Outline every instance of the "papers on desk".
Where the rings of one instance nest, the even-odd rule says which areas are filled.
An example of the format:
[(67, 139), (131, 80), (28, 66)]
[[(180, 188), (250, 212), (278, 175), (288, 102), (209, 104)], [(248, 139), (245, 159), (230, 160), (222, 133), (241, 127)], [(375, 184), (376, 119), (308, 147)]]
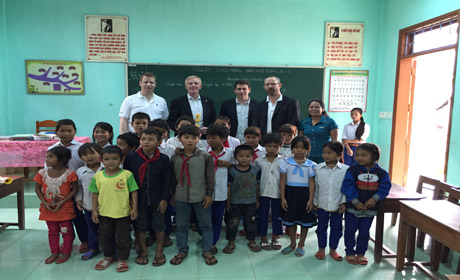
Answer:
[(33, 140), (38, 141), (48, 141), (53, 139), (53, 135), (51, 134), (37, 134), (33, 135)]
[(28, 141), (33, 140), (33, 134), (17, 134), (12, 136), (8, 139), (11, 141)]

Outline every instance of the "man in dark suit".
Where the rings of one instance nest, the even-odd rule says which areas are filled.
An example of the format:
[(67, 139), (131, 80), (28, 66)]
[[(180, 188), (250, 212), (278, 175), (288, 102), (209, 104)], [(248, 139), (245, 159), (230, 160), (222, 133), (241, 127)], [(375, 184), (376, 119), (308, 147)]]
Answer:
[(202, 82), (200, 78), (196, 76), (188, 76), (185, 81), (185, 87), (187, 90), (187, 94), (172, 101), (170, 107), (170, 112), (168, 122), (171, 128), (175, 130), (175, 122), (178, 117), (185, 115), (189, 115), (195, 120), (195, 124), (201, 128), (202, 138), (206, 139), (206, 135), (207, 127), (214, 122), (216, 115), (214, 104), (212, 99), (200, 95), (199, 92), (202, 87)]
[(277, 132), (282, 125), (288, 123), (298, 127), (300, 118), (300, 109), (298, 100), (290, 98), (284, 95), (282, 95), (280, 90), (282, 86), (278, 77), (271, 76), (264, 79), (264, 88), (268, 94), (266, 99), (259, 102), (257, 110), (257, 117), (256, 124), (260, 127), (262, 135), (273, 132)]
[(227, 116), (230, 120), (231, 125), (230, 130), (230, 135), (237, 138), (241, 141), (245, 140), (244, 139), (244, 130), (249, 126), (255, 125), (256, 114), (257, 110), (257, 102), (249, 98), (249, 94), (251, 91), (251, 86), (249, 81), (245, 80), (237, 80), (234, 85), (234, 91), (237, 97), (224, 101), (221, 106), (220, 115)]

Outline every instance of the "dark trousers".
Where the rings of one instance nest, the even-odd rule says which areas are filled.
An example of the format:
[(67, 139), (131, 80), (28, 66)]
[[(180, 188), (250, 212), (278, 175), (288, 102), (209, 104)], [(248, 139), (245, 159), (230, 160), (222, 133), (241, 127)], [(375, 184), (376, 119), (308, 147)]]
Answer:
[(226, 202), (228, 201), (214, 201), (211, 207), (212, 217), (213, 237), (213, 241), (212, 245), (216, 245), (220, 237), (220, 236), (222, 229), (222, 225), (224, 213), (226, 206)]
[[(346, 255), (364, 255), (368, 248), (369, 236), (369, 231), (373, 221), (373, 217), (356, 217), (353, 213), (345, 212), (345, 233), (344, 238), (346, 250)], [(355, 234), (359, 230), (358, 237), (356, 238)], [(356, 244), (356, 249), (354, 248)]]
[(325, 248), (327, 243), (327, 234), (328, 226), (330, 223), (329, 246), (330, 249), (337, 249), (339, 241), (343, 234), (342, 219), (343, 213), (339, 214), (339, 212), (328, 212), (322, 209), (318, 209), (317, 213), (318, 215), (318, 223), (316, 231), (318, 242), (318, 248)]
[(100, 232), (99, 241), (101, 245), (103, 253), (105, 257), (112, 257), (115, 252), (114, 241), (116, 237), (116, 250), (119, 260), (127, 260), (129, 257), (131, 246), (132, 239), (131, 238), (131, 221), (129, 216), (121, 218), (114, 218), (99, 216), (99, 228)]
[(256, 215), (256, 202), (251, 204), (231, 204), (230, 220), (227, 226), (227, 232), (226, 236), (227, 240), (232, 241), (236, 239), (240, 217), (243, 216), (244, 222), (243, 222), (246, 232), (246, 238), (249, 240), (254, 240), (256, 232), (256, 223), (255, 219)]
[(84, 213), (76, 208), (76, 203), (74, 203), (74, 208), (76, 216), (72, 221), (72, 222), (74, 226), (78, 237), (81, 243), (87, 243), (88, 241), (88, 229)]
[(90, 250), (99, 251), (99, 236), (98, 238), (99, 232), (99, 224), (94, 223), (92, 220), (92, 211), (90, 211), (84, 210), (84, 217), (87, 225), (88, 231), (88, 246)]
[(281, 199), (274, 199), (274, 198), (259, 196), (260, 205), (258, 210), (259, 216), (257, 220), (257, 231), (260, 236), (266, 236), (268, 229), (268, 215), (271, 207), (272, 219), (272, 235), (282, 235), (282, 221), (278, 218), (280, 214), (281, 208)]

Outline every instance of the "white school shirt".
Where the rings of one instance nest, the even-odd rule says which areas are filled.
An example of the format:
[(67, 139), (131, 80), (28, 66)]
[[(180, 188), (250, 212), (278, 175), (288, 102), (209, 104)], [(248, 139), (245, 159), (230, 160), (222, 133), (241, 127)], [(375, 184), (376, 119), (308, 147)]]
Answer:
[(279, 190), (280, 181), (279, 162), (284, 159), (280, 156), (276, 157), (272, 163), (264, 155), (262, 158), (257, 158), (255, 162), (255, 166), (259, 167), (261, 171), (260, 190), (260, 196), (268, 197), (278, 199), (280, 198), (280, 188)]
[[(85, 165), (85, 164), (81, 159), (78, 153), (78, 151), (79, 147), (83, 144), (74, 139), (68, 144), (70, 145), (64, 146), (60, 141), (54, 144), (47, 149), (49, 150), (55, 147), (60, 146), (64, 147), (70, 150), (71, 152), (71, 158), (68, 163), (68, 169), (75, 171), (79, 168)], [(45, 161), (45, 168), (47, 168), (46, 163)]]
[(198, 127), (202, 127), (203, 123), (203, 108), (200, 95), (195, 99), (187, 93), (187, 98), (192, 112), (192, 116), (195, 121), (195, 125)]
[(283, 98), (282, 93), (279, 98), (276, 100), (275, 104), (271, 104), (273, 103), (270, 101), (268, 96), (267, 95), (266, 101), (268, 105), (267, 116), (267, 133), (271, 133), (272, 131), (272, 118), (278, 102), (279, 102), (283, 100)]
[(236, 137), (237, 138), (241, 140), (245, 139), (244, 138), (244, 132), (245, 130), (248, 126), (248, 121), (249, 109), (250, 99), (246, 102), (243, 103), (239, 102), (237, 98), (235, 98), (236, 104), (236, 108), (238, 124), (237, 128)]
[(170, 161), (173, 154), (174, 154), (175, 148), (175, 147), (169, 144), (168, 144), (164, 141), (163, 140), (158, 148), (160, 152), (161, 153), (168, 156), (169, 158)]
[(291, 148), (291, 145), (283, 145), (280, 150), (279, 153), (279, 155), (285, 158), (288, 158), (293, 156)]
[(91, 182), (95, 174), (96, 173), (104, 169), (104, 167), (101, 162), (99, 167), (95, 173), (91, 168), (90, 168), (86, 165), (79, 168), (76, 172), (78, 179), (79, 192), (76, 194), (75, 199), (77, 201), (82, 201), (83, 203), (83, 209), (91, 211), (92, 209), (92, 193), (88, 190)]
[(241, 144), (240, 140), (236, 138), (229, 135), (227, 140), (229, 145), (229, 148), (233, 150), (235, 150), (237, 146), (239, 146)]
[(340, 205), (341, 204), (346, 202), (346, 197), (341, 191), (341, 186), (347, 170), (350, 166), (338, 162), (336, 166), (332, 169), (327, 166), (325, 162), (316, 165), (315, 187), (315, 191), (314, 195), (313, 204), (319, 208), (324, 210), (328, 212), (334, 212), (338, 210)]
[[(174, 149), (179, 148), (183, 149), (184, 148), (181, 142), (180, 141), (178, 136), (174, 136), (176, 137), (171, 138), (166, 141), (166, 143), (174, 147)], [(204, 139), (200, 139), (200, 140), (197, 144), (197, 146), (196, 146), (199, 150), (206, 151), (207, 146), (207, 143), (205, 143), (206, 145), (203, 146), (202, 141)], [(205, 139), (204, 141), (206, 141)]]
[(162, 119), (167, 120), (169, 116), (168, 106), (166, 100), (159, 96), (154, 93), (152, 98), (150, 101), (139, 92), (138, 93), (130, 96), (126, 97), (121, 106), (119, 114), (119, 117), (127, 118), (129, 123), (128, 128), (130, 132), (135, 132), (131, 125), (132, 116), (136, 113), (141, 112), (148, 114), (151, 120), (158, 119)]
[[(228, 190), (228, 168), (224, 167), (218, 167), (218, 168), (215, 174), (215, 185), (213, 197), (213, 201), (223, 201), (227, 200)], [(236, 163), (233, 156), (235, 152), (229, 148), (223, 147), (223, 149), (219, 155), (223, 155), (217, 159), (229, 162), (231, 165)], [(212, 147), (208, 147), (206, 152), (210, 153), (212, 151)], [(211, 156), (213, 161), (215, 157)]]
[(253, 159), (251, 163), (251, 165), (254, 165), (255, 160), (258, 158), (260, 158), (266, 155), (266, 149), (259, 144), (258, 145), (258, 146), (253, 150), (257, 156), (257, 158), (252, 157), (254, 158)]
[(315, 173), (316, 163), (308, 159), (300, 165), (297, 163), (293, 157), (291, 157), (281, 161), (279, 164), (279, 169), (280, 173), (286, 173), (286, 185), (294, 187), (309, 187), (309, 178), (314, 177)]
[[(342, 139), (356, 139), (356, 131), (360, 123), (354, 124), (353, 122), (349, 122), (351, 123), (347, 123), (344, 127), (342, 135)], [(365, 122), (364, 128), (364, 132), (362, 136), (361, 137), (365, 143), (370, 133), (370, 126), (366, 123)]]

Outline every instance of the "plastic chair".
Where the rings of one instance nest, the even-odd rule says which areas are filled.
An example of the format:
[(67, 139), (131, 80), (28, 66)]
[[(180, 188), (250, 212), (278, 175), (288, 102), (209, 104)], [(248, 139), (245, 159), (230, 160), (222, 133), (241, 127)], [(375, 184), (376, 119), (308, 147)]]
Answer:
[(57, 124), (57, 122), (52, 120), (46, 120), (44, 121), (36, 121), (36, 132), (37, 134), (41, 132), (54, 132)]

